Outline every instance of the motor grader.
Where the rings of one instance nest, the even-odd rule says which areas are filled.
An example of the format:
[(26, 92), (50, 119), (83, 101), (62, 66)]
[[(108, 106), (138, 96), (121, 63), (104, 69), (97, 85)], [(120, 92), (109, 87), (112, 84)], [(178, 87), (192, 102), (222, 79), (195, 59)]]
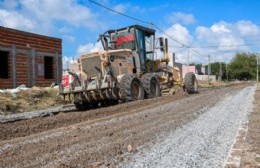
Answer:
[[(145, 98), (152, 98), (160, 96), (164, 93), (170, 93), (175, 85), (182, 85), (179, 69), (168, 65), (169, 60), (168, 53), (168, 44), (167, 39), (159, 38), (159, 48), (164, 54), (164, 58), (158, 59), (155, 44), (155, 30), (138, 25), (131, 26), (115, 30), (109, 30), (99, 37), (104, 49), (105, 50), (81, 55), (78, 61), (80, 72), (80, 76), (72, 72), (68, 73), (73, 76), (74, 80), (68, 87), (64, 87), (63, 84), (60, 84), (59, 94), (64, 96), (64, 100), (68, 96), (73, 102), (76, 108), (80, 110), (100, 105), (113, 104), (117, 103), (120, 101), (124, 102), (128, 101), (141, 100)], [(194, 74), (190, 74), (184, 79), (189, 79), (184, 83), (185, 87), (189, 93), (194, 92)]]

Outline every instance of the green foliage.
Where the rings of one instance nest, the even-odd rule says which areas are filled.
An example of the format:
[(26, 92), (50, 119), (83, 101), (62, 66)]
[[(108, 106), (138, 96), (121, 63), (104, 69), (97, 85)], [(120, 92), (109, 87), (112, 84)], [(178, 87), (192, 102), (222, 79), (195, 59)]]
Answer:
[[(211, 68), (211, 73), (209, 74), (213, 75), (220, 76), (222, 72), (222, 79), (225, 80), (226, 78), (226, 64), (222, 62), (214, 62), (210, 64)], [(208, 65), (205, 66), (206, 72), (208, 68)]]
[(228, 66), (228, 72), (231, 79), (247, 80), (256, 79), (256, 54), (252, 53), (237, 53)]
[(197, 66), (195, 67), (199, 66), (197, 67), (202, 67), (202, 63), (191, 63), (188, 65), (193, 66)]

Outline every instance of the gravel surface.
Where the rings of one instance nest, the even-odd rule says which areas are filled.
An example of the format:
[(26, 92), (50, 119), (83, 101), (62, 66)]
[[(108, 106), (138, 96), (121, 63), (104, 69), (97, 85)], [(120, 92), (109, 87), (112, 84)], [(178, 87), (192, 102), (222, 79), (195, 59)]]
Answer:
[(197, 119), (172, 132), (166, 136), (162, 134), (158, 139), (159, 140), (163, 138), (159, 138), (164, 136), (164, 140), (155, 144), (151, 149), (142, 149), (142, 147), (138, 148), (138, 153), (132, 155), (130, 161), (121, 162), (120, 167), (174, 167), (223, 167), (225, 163), (225, 160), (231, 147), (237, 131), (241, 123), (247, 120), (248, 115), (253, 109), (253, 103), (255, 90), (255, 86), (250, 86), (236, 92), (224, 95), (224, 98), (213, 107), (209, 109)]
[[(0, 167), (8, 168), (9, 167), (16, 168), (27, 167), (82, 167), (119, 167), (117, 166), (129, 167), (133, 163), (125, 163), (130, 161), (132, 155), (138, 161), (138, 157), (143, 158), (140, 152), (143, 152), (148, 157), (151, 148), (158, 145), (159, 151), (154, 150), (153, 155), (155, 162), (160, 152), (166, 154), (160, 154), (164, 157), (165, 165), (161, 164), (158, 158), (158, 166), (154, 162), (150, 165), (146, 164), (147, 167), (173, 167), (169, 161), (170, 154), (175, 155), (172, 151), (176, 151), (177, 144), (180, 146), (178, 152), (188, 153), (183, 150), (191, 148), (195, 151), (193, 144), (188, 144), (190, 132), (187, 124), (199, 119), (197, 118), (210, 110), (224, 100), (229, 101), (235, 105), (245, 103), (244, 99), (248, 99), (247, 91), (254, 93), (254, 87), (243, 90), (252, 83), (244, 83), (244, 84), (201, 92), (197, 94), (185, 96), (180, 93), (174, 95), (120, 104), (115, 106), (93, 109), (83, 112), (76, 111), (67, 113), (60, 113), (56, 115), (45, 117), (41, 117), (13, 122), (9, 122), (0, 124)], [(208, 136), (207, 129), (197, 137), (198, 132), (194, 134), (194, 143), (200, 140), (212, 145), (214, 137)], [(178, 162), (177, 167), (186, 167), (181, 165), (181, 158), (173, 156), (173, 162)], [(196, 158), (198, 152), (191, 152), (187, 157), (191, 158), (190, 154)], [(222, 127), (212, 126), (211, 129), (221, 129), (216, 132), (221, 132)], [(140, 160), (136, 166), (145, 167)], [(212, 114), (214, 118), (224, 112)], [(197, 148), (202, 150), (207, 144), (202, 147), (197, 144)], [(164, 142), (167, 138), (173, 134), (174, 138), (170, 138)], [(221, 103), (223, 107), (230, 104)], [(218, 144), (222, 144), (222, 139), (220, 139)], [(209, 116), (211, 124), (213, 119)], [(191, 145), (185, 148), (185, 144)], [(208, 158), (215, 157), (209, 155)], [(205, 139), (209, 137), (209, 141)], [(121, 165), (122, 161), (125, 165)], [(181, 131), (184, 129), (188, 131)], [(164, 143), (167, 145), (160, 145)]]

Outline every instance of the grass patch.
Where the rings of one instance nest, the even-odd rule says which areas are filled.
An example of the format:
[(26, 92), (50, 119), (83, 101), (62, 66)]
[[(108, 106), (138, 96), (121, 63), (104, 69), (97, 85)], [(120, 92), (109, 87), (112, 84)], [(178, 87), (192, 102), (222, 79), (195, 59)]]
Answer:
[(33, 87), (33, 88), (15, 93), (1, 93), (0, 96), (0, 113), (6, 115), (4, 114), (9, 114), (25, 112), (44, 109), (58, 106), (64, 104), (64, 102), (61, 96), (58, 96), (58, 90), (53, 88), (47, 88)]
[(226, 82), (222, 82), (216, 81), (215, 82), (211, 81), (209, 83), (206, 81), (198, 81), (198, 83), (199, 87), (204, 88), (220, 87), (224, 87), (230, 85)]

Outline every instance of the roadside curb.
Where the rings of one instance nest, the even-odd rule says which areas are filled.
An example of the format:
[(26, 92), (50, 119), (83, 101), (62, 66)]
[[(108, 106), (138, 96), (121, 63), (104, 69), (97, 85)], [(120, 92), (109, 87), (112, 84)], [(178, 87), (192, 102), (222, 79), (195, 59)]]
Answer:
[[(245, 120), (243, 123), (241, 123), (236, 134), (236, 136), (230, 150), (226, 159), (223, 166), (225, 168), (239, 168), (241, 165), (241, 160), (243, 152), (247, 150), (246, 145), (246, 139), (248, 131), (248, 127), (249, 123), (250, 113), (249, 115), (246, 122)], [(260, 90), (260, 83), (256, 83), (255, 86), (256, 87), (255, 92), (259, 90)]]
[(223, 167), (228, 168), (239, 168), (240, 166), (242, 154), (245, 149), (245, 142), (248, 130), (248, 121), (244, 122), (246, 123), (241, 124), (238, 130), (235, 138), (231, 148), (229, 152), (228, 156)]

